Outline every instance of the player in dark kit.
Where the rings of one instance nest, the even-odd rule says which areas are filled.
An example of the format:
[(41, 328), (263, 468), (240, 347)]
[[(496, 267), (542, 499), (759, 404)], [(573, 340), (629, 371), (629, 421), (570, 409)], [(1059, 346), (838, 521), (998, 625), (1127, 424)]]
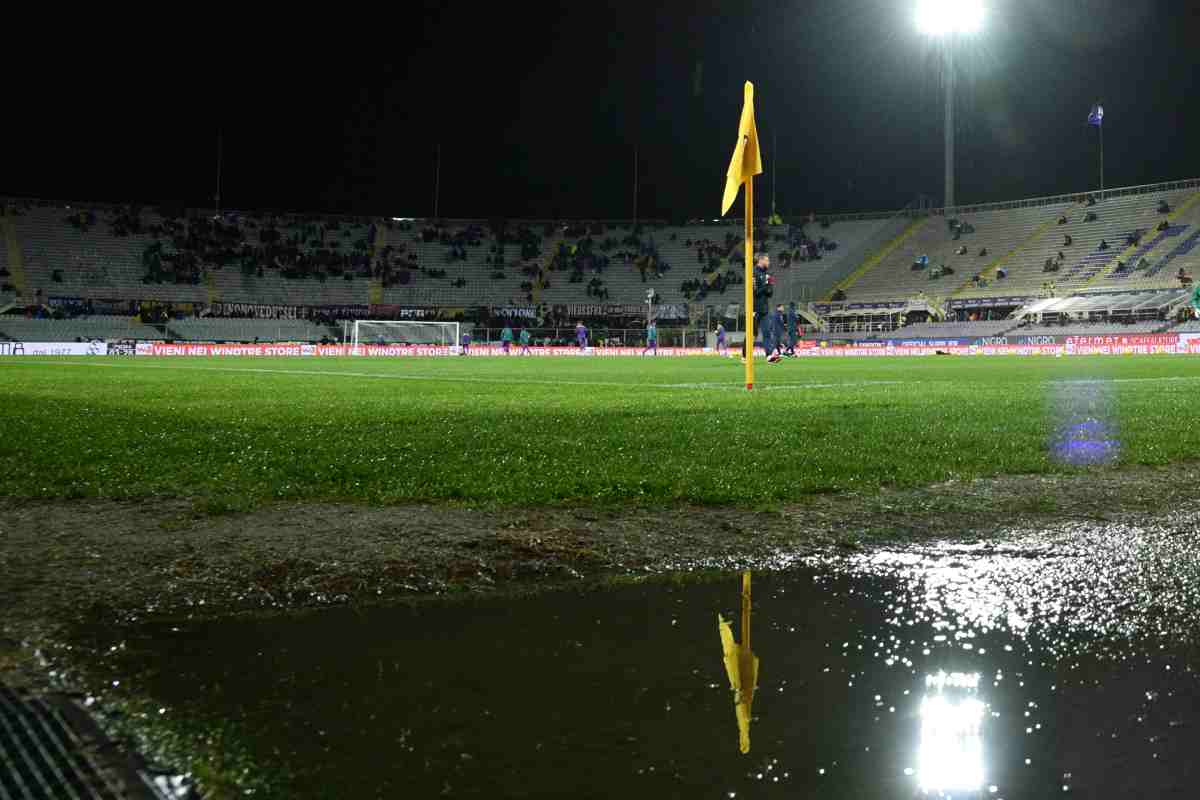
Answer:
[(788, 307), (786, 315), (786, 337), (787, 347), (784, 354), (794, 358), (798, 335), (798, 314), (796, 304), (793, 300)]
[[(756, 259), (756, 264), (753, 274), (754, 313), (756, 333), (760, 336), (765, 353), (769, 356), (771, 352), (771, 335), (769, 320), (769, 301), (774, 289), (771, 283), (771, 278), (767, 271), (770, 263), (769, 256), (765, 254), (759, 254)], [(746, 356), (746, 345), (744, 341), (742, 352), (743, 361)]]
[(784, 343), (785, 325), (784, 308), (783, 304), (778, 304), (766, 323), (766, 330), (764, 334), (764, 344), (768, 343), (767, 338), (769, 332), (769, 348), (767, 359), (768, 363), (777, 363), (782, 359), (781, 352)]

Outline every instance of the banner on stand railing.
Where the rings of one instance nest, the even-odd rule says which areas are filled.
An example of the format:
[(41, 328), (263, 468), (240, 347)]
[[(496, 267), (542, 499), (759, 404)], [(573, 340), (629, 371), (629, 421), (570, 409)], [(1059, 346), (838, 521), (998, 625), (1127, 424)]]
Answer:
[(275, 320), (295, 320), (307, 316), (302, 313), (302, 307), (291, 305), (260, 304), (229, 302), (214, 302), (207, 307), (203, 315), (208, 317)]

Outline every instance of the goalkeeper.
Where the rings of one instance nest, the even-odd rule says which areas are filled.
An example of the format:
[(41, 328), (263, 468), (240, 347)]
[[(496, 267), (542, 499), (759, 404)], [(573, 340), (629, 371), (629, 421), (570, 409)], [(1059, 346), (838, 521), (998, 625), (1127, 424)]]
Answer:
[(658, 336), (656, 324), (653, 320), (648, 323), (646, 338), (646, 346), (640, 355), (645, 356), (648, 351), (653, 355), (657, 355)]

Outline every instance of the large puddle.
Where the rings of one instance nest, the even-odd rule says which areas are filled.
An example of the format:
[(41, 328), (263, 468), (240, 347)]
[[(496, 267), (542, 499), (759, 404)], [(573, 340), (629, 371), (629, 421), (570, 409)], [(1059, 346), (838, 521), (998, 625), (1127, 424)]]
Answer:
[[(144, 628), (126, 642), (131, 675), (170, 711), (236, 721), (254, 761), (284, 797), (789, 797), (908, 798), (922, 795), (990, 798), (1195, 796), (1198, 688), (1189, 658), (1197, 601), (1192, 520), (1172, 530), (1088, 526), (1012, 539), (1004, 550), (947, 547), (871, 554), (752, 576), (749, 653), (745, 651), (742, 574), (700, 585), (640, 585), (590, 593), (554, 593), (523, 599), (491, 599), (414, 609), (331, 610), (282, 621), (245, 620)], [(717, 615), (731, 623), (724, 648)]]

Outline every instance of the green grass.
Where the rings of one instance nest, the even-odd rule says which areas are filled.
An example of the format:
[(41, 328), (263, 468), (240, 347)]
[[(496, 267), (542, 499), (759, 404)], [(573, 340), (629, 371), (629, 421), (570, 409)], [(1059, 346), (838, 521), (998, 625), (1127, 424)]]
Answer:
[(1175, 356), (1138, 357), (802, 359), (774, 366), (759, 364), (756, 392), (740, 390), (742, 367), (730, 359), (233, 359), (0, 359), (0, 471), (6, 496), (192, 497), (208, 513), (232, 513), (272, 499), (352, 500), (379, 503), (452, 500), (486, 504), (683, 501), (754, 506), (794, 500), (806, 494), (925, 485), (952, 478), (1073, 471), (1050, 456), (1049, 443), (1063, 423), (1088, 416), (1103, 420), (1121, 446), (1116, 465), (1173, 463), (1192, 459), (1200, 449), (1200, 359)]

